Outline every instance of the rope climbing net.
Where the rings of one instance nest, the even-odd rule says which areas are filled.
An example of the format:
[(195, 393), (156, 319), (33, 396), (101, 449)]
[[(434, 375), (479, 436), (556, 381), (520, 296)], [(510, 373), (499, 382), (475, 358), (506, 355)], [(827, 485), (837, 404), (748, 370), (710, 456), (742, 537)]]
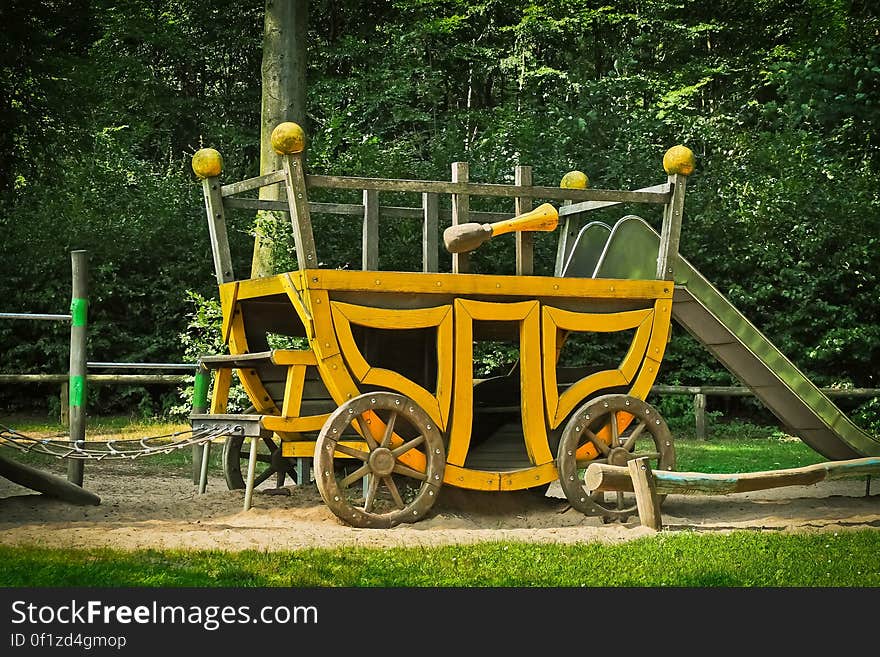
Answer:
[(60, 459), (129, 460), (157, 454), (168, 454), (178, 449), (203, 444), (223, 436), (241, 432), (241, 428), (233, 425), (224, 425), (191, 429), (155, 436), (134, 439), (99, 441), (90, 441), (73, 443), (62, 434), (47, 438), (39, 438), (28, 436), (4, 425), (0, 425), (0, 446), (11, 448), (23, 452), (34, 452), (50, 455)]

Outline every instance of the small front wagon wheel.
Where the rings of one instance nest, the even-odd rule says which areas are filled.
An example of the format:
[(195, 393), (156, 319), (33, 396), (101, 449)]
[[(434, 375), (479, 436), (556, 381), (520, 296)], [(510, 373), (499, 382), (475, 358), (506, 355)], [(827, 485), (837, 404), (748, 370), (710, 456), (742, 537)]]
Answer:
[(673, 470), (675, 466), (675, 454), (672, 436), (665, 421), (652, 406), (637, 398), (617, 393), (599, 397), (583, 405), (574, 413), (564, 429), (557, 454), (557, 467), (561, 487), (571, 506), (585, 514), (601, 516), (604, 521), (618, 520), (622, 522), (639, 512), (634, 494), (621, 492), (608, 494), (612, 499), (606, 501), (605, 493), (587, 490), (584, 484), (584, 472), (590, 463), (606, 463), (624, 467), (630, 460), (648, 456), (653, 470)]
[(389, 392), (376, 392), (358, 396), (342, 404), (327, 419), (316, 441), (314, 461), (317, 487), (328, 507), (344, 522), (355, 527), (389, 528), (401, 523), (417, 521), (425, 515), (436, 501), (443, 479), (446, 456), (441, 432), (427, 413), (408, 397)]

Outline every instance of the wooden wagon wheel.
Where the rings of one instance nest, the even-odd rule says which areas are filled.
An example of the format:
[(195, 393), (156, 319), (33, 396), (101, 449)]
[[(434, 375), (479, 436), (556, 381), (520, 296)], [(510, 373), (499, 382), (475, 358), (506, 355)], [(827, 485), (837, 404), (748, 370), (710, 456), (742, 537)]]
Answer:
[[(314, 462), (317, 487), (329, 508), (344, 522), (355, 527), (389, 528), (404, 522), (415, 522), (424, 516), (436, 501), (443, 478), (446, 456), (441, 432), (425, 411), (409, 398), (391, 392), (376, 392), (358, 396), (342, 404), (329, 417), (319, 434), (316, 444)], [(365, 443), (361, 449), (340, 443), (351, 440)]]
[[(264, 437), (257, 457), (258, 463), (254, 483), (255, 488), (275, 474), (277, 488), (283, 486), (286, 477), (290, 476), (295, 483), (297, 478), (294, 463), (289, 459), (282, 456), (280, 447), (270, 438)], [(245, 447), (245, 437), (238, 435), (229, 435), (224, 442), (222, 457), (222, 466), (228, 489), (233, 490), (246, 488), (242, 468), (246, 469), (249, 458), (249, 447)]]
[(654, 408), (642, 400), (627, 395), (613, 394), (599, 397), (586, 403), (575, 412), (567, 423), (560, 442), (557, 457), (557, 466), (561, 487), (572, 507), (588, 515), (600, 515), (604, 521), (617, 520), (625, 522), (628, 517), (638, 513), (635, 497), (632, 493), (615, 492), (609, 495), (614, 498), (608, 503), (605, 499), (605, 493), (589, 491), (584, 487), (583, 474), (589, 463), (608, 463), (614, 465), (625, 465), (631, 460), (641, 457), (650, 457), (652, 469), (673, 470), (675, 466), (675, 454), (672, 436), (666, 423)]

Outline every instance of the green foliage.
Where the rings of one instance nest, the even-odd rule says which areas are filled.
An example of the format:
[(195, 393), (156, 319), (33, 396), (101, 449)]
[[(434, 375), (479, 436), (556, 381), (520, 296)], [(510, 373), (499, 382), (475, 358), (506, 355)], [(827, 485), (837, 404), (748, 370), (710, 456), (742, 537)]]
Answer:
[[(310, 3), (307, 121), (307, 167), (314, 173), (448, 180), (450, 162), (468, 161), (474, 182), (512, 182), (515, 165), (533, 165), (535, 184), (555, 186), (569, 169), (585, 170), (595, 188), (635, 188), (663, 181), (662, 154), (674, 143), (688, 144), (697, 155), (697, 170), (688, 183), (682, 253), (805, 373), (820, 386), (878, 387), (880, 200), (878, 196), (880, 21), (874, 4), (777, 0), (714, 3), (629, 0), (625, 2), (400, 0), (390, 3)], [(224, 180), (248, 178), (258, 171), (262, 7), (259, 3), (174, 1), (70, 2), (63, 13), (50, 4), (10, 1), (0, 7), (8, 64), (0, 74), (0, 227), (6, 249), (0, 271), (5, 311), (62, 312), (69, 301), (68, 250), (81, 247), (91, 252), (92, 290), (90, 357), (95, 360), (178, 361), (185, 356), (190, 307), (188, 290), (212, 298), (211, 258), (199, 189), (188, 160), (198, 147), (213, 146), (225, 156)], [(68, 342), (62, 328), (0, 322), (5, 372), (64, 372)], [(696, 341), (676, 329), (661, 367), (660, 382), (687, 384), (737, 383)], [(228, 216), (236, 274), (249, 272), (254, 230), (266, 232), (275, 245), (275, 270), (289, 270), (296, 261), (286, 220), (256, 224), (253, 213), (237, 212)], [(315, 214), (318, 256), (324, 267), (360, 268), (360, 224), (352, 218)], [(419, 222), (394, 220), (381, 222), (380, 268), (420, 270)], [(95, 408), (167, 408), (170, 397), (161, 391), (117, 388), (96, 391)], [(477, 272), (513, 273), (513, 240), (500, 238), (480, 248), (471, 258)], [(617, 355), (616, 345), (587, 344), (569, 354), (580, 363), (601, 364)], [(556, 236), (536, 235), (536, 274), (552, 272)], [(477, 368), (487, 373), (509, 361), (509, 353), (486, 347)], [(625, 206), (601, 216), (610, 222), (633, 211), (658, 227), (659, 212)], [(358, 203), (358, 192), (316, 191), (311, 200)], [(476, 210), (513, 212), (509, 200), (471, 198)], [(33, 391), (2, 391), (5, 404), (34, 405)], [(382, 204), (419, 206), (417, 194), (382, 195)], [(858, 416), (876, 427), (876, 408)], [(441, 254), (441, 269), (450, 268), (449, 254)]]
[[(190, 307), (187, 325), (178, 337), (184, 349), (184, 355), (188, 362), (197, 363), (200, 357), (228, 353), (222, 338), (222, 311), (219, 301), (213, 298), (207, 298), (196, 291), (188, 290), (185, 295)], [(186, 385), (178, 389), (179, 403), (169, 409), (169, 414), (174, 417), (184, 419), (192, 411), (193, 389), (193, 377), (189, 377)], [(241, 412), (250, 406), (247, 395), (238, 378), (234, 372), (228, 400), (228, 413)]]

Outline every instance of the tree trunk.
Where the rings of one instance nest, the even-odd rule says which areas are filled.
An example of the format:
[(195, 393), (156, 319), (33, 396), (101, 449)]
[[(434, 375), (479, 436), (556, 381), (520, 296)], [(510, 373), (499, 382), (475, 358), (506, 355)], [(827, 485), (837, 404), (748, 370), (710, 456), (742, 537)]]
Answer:
[[(281, 159), (272, 148), (270, 138), (273, 130), (280, 122), (293, 121), (305, 128), (307, 49), (308, 0), (266, 0), (265, 7), (263, 53), (261, 74), (262, 80), (260, 175), (281, 169)], [(272, 274), (273, 252), (273, 243), (267, 236), (268, 228), (279, 221), (278, 213), (262, 211), (257, 215), (251, 277), (264, 277)], [(260, 189), (260, 198), (270, 200), (284, 200), (283, 185), (272, 185)]]

